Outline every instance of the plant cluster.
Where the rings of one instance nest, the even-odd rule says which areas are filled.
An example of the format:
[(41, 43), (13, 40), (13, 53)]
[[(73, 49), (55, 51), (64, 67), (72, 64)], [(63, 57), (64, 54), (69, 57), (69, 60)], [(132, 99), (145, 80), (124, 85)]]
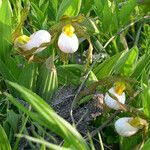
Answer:
[[(0, 150), (36, 149), (69, 150), (119, 149), (123, 150), (136, 149), (148, 150), (150, 145), (150, 132), (149, 128), (150, 116), (150, 85), (149, 81), (150, 69), (150, 15), (149, 8), (150, 4), (149, 0), (61, 0), (0, 0), (0, 102)], [(96, 114), (95, 120), (90, 123), (96, 129), (85, 134), (77, 130), (78, 122), (74, 118), (74, 112), (77, 107), (81, 107), (94, 99), (95, 95), (103, 94), (103, 98), (99, 99), (101, 104), (102, 114)], [(73, 94), (69, 110), (71, 118), (69, 122), (64, 119), (53, 110), (53, 106), (57, 103), (57, 98), (54, 98), (60, 88), (67, 87), (71, 88), (74, 87), (76, 89)], [(81, 121), (85, 115), (84, 113), (83, 116), (79, 116)], [(67, 99), (63, 92), (62, 101), (64, 97)]]

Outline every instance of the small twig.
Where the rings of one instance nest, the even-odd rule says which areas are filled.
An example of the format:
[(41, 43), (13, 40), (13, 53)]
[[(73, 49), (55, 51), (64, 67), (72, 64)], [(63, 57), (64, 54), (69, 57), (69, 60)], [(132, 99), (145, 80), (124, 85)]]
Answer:
[[(99, 56), (97, 59), (95, 59), (89, 68), (87, 72), (84, 77), (84, 79), (78, 89), (72, 103), (70, 113), (71, 119), (74, 126), (75, 124), (73, 114), (73, 110), (76, 103), (76, 99), (84, 85), (91, 71), (97, 62), (100, 58)], [(150, 16), (145, 16), (143, 17), (142, 17), (136, 20), (125, 27), (123, 28), (108, 40), (102, 49), (103, 50), (107, 47), (114, 38), (119, 35), (128, 28), (141, 20), (150, 18)]]
[[(73, 109), (76, 103), (76, 99), (79, 94), (83, 86), (86, 81), (87, 78), (87, 79), (90, 73), (91, 69), (94, 67), (95, 64), (91, 65), (91, 67), (90, 67), (91, 69), (87, 72), (87, 74), (84, 76), (84, 79), (79, 87), (74, 97), (73, 102), (72, 101), (71, 110), (70, 110), (70, 116), (71, 116), (72, 123), (75, 125), (74, 118), (73, 118)], [(91, 68), (92, 67), (92, 68)]]

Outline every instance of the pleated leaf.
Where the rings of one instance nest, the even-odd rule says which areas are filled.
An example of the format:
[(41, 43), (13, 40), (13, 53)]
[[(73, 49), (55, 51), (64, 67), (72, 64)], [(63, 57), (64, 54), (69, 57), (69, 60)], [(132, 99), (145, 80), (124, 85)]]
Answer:
[(12, 12), (11, 7), (9, 1), (10, 0), (2, 0), (0, 3), (0, 46), (1, 44), (0, 49), (0, 57), (3, 61), (7, 60), (5, 59), (8, 55), (9, 56), (11, 48), (10, 45), (11, 47), (11, 22)]
[(38, 64), (34, 63), (27, 63), (20, 74), (18, 81), (20, 84), (21, 85), (25, 86), (25, 87), (34, 91), (35, 91), (37, 78), (38, 72)]
[(51, 97), (57, 88), (58, 87), (57, 72), (52, 58), (50, 58), (52, 57), (48, 58), (46, 62), (42, 65), (39, 71), (39, 74), (37, 82), (37, 91), (40, 96), (45, 100), (47, 101), (50, 100)]

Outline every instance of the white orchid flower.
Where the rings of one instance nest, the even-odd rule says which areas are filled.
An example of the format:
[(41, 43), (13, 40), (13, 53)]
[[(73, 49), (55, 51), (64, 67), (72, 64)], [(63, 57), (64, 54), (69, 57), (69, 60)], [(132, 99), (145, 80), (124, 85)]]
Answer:
[(138, 130), (144, 127), (144, 125), (148, 124), (147, 123), (146, 120), (144, 120), (140, 118), (136, 117), (137, 118), (128, 117), (124, 117), (119, 119), (115, 122), (115, 128), (118, 134), (122, 136), (127, 137), (131, 136), (138, 132)]
[(58, 40), (58, 45), (59, 49), (65, 53), (73, 53), (77, 51), (79, 46), (79, 41), (75, 33), (74, 32), (75, 30), (73, 26), (69, 24), (69, 25), (64, 26), (62, 32), (59, 37)]
[[(125, 104), (125, 93), (122, 91), (124, 91), (126, 87), (125, 88), (125, 83), (120, 81), (119, 81), (115, 83), (114, 87), (110, 88), (106, 94), (104, 99), (105, 103), (108, 107), (116, 110), (121, 109), (121, 107), (119, 103), (124, 104)], [(109, 94), (109, 93), (115, 96), (118, 100), (118, 101), (112, 98)]]
[(17, 47), (24, 51), (28, 51), (34, 49), (32, 48), (36, 48), (35, 54), (36, 53), (40, 52), (46, 48), (47, 47), (39, 47), (43, 44), (49, 43), (51, 40), (51, 36), (49, 32), (45, 30), (40, 30), (34, 33), (29, 37), (25, 35), (22, 35), (17, 38), (16, 39), (14, 43), (16, 47)]

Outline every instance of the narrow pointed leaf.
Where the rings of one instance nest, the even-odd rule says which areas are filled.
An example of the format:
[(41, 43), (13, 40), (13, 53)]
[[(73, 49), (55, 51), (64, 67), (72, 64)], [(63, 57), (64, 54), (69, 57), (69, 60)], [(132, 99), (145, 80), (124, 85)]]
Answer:
[(51, 107), (42, 99), (36, 94), (29, 90), (15, 83), (8, 81), (7, 82), (7, 83), (16, 89), (22, 96), (26, 101), (30, 103), (32, 107), (36, 110), (39, 115), (43, 117), (43, 120), (45, 120), (45, 123), (48, 124), (50, 129), (64, 138), (64, 139), (68, 144), (71, 147), (73, 147), (73, 149), (78, 149), (83, 150), (87, 149), (88, 150), (88, 147), (85, 141), (82, 137), (77, 131), (75, 128), (74, 128), (67, 122), (53, 111)]

